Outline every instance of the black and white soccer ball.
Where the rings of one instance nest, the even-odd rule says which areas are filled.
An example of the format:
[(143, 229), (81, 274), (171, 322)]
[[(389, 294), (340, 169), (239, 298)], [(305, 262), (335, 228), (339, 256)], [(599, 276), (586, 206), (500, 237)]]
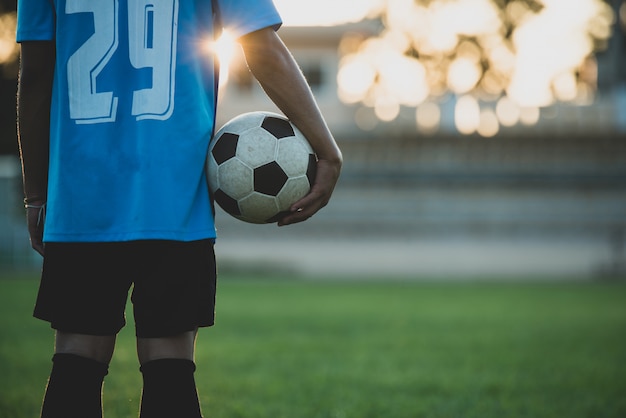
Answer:
[(213, 197), (219, 206), (227, 213), (243, 221), (251, 223), (275, 223), (290, 209), (291, 205), (306, 195), (312, 186), (315, 175), (317, 158), (309, 143), (302, 133), (284, 116), (269, 112), (258, 111), (243, 114), (233, 118), (217, 131), (210, 144), (206, 165), (209, 187)]

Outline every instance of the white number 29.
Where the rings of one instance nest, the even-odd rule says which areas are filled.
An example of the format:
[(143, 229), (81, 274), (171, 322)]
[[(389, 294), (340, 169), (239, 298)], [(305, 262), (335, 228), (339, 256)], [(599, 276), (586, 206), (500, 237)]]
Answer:
[[(152, 70), (152, 83), (150, 88), (133, 91), (132, 114), (137, 120), (148, 119), (166, 120), (172, 115), (174, 104), (175, 78), (175, 64), (177, 37), (178, 0), (128, 0), (128, 22), (129, 60), (132, 66), (138, 69), (148, 68)], [(65, 13), (69, 14), (90, 12), (93, 16), (94, 34), (78, 48), (68, 60), (67, 69), (70, 116), (77, 124), (91, 124), (116, 121), (118, 98), (111, 92), (97, 92), (97, 77), (107, 65), (118, 47), (119, 25), (118, 19), (119, 9), (118, 0), (101, 0), (95, 1), (67, 0)]]

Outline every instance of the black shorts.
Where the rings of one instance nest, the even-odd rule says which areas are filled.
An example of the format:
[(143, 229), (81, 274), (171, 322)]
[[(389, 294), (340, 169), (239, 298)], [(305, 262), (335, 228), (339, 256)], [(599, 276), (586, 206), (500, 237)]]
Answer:
[(126, 323), (124, 313), (129, 291), (133, 286), (132, 297), (136, 336), (145, 338), (168, 337), (202, 327), (211, 326), (214, 322), (216, 283), (216, 266), (212, 239), (187, 242), (156, 240), (104, 243), (46, 243), (42, 277), (34, 313), (34, 317), (50, 322), (52, 328), (64, 332), (92, 335), (105, 336), (117, 334)]

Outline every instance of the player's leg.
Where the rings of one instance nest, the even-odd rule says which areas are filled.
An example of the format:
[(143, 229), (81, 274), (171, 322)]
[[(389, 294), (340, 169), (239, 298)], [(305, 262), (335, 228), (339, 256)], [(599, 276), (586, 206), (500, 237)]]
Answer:
[(196, 331), (189, 331), (175, 336), (159, 338), (137, 338), (137, 347), (143, 381), (143, 385), (140, 418), (152, 418), (162, 416), (175, 416), (183, 418), (194, 418), (202, 416), (194, 375), (195, 371), (194, 351)]
[(34, 314), (38, 318), (48, 321), (56, 331), (53, 364), (42, 407), (42, 417), (102, 417), (102, 390), (104, 378), (108, 372), (108, 365), (114, 350), (116, 335), (124, 324), (124, 312), (130, 281), (122, 278), (112, 269), (119, 264), (110, 262), (115, 259), (114, 249), (107, 245), (95, 244), (47, 243), (42, 278)]
[(56, 331), (55, 352), (53, 359), (53, 366), (50, 375), (42, 407), (41, 416), (45, 418), (49, 417), (64, 416), (74, 416), (68, 414), (78, 414), (85, 417), (102, 417), (102, 391), (104, 379), (108, 372), (108, 366), (114, 351), (115, 336), (94, 336)]
[(174, 416), (182, 418), (196, 418), (202, 416), (194, 376), (195, 369), (194, 352), (197, 328), (213, 325), (216, 281), (215, 262), (212, 241), (205, 240), (190, 242), (152, 241), (144, 243), (147, 261), (143, 263), (144, 271), (136, 278), (132, 296), (135, 316), (137, 339), (137, 349), (144, 384), (142, 394), (140, 418), (150, 418), (164, 416)]

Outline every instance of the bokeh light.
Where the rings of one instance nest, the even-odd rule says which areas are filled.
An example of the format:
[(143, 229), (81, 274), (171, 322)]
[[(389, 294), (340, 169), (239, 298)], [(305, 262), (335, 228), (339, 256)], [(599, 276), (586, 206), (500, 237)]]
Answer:
[(438, 130), (441, 118), (441, 112), (440, 108), (436, 103), (430, 102), (426, 102), (416, 108), (416, 119), (418, 130), (424, 133), (430, 134), (434, 133)]
[(497, 116), (494, 110), (490, 108), (484, 108), (480, 110), (479, 121), (477, 131), (481, 136), (486, 137), (491, 137), (496, 135), (499, 131), (499, 124)]
[(16, 12), (9, 12), (11, 13), (0, 14), (0, 65), (11, 63), (16, 61), (19, 53), (19, 48), (15, 41), (16, 19)]
[(499, 99), (496, 106), (496, 114), (501, 125), (506, 127), (510, 127), (515, 125), (519, 122), (521, 114), (521, 110), (519, 106), (512, 100), (505, 96)]
[(480, 120), (480, 106), (477, 100), (471, 95), (460, 96), (455, 107), (455, 126), (460, 133), (468, 135), (474, 133), (479, 128)]
[[(426, 127), (428, 118), (419, 105), (444, 94), (451, 94), (456, 98), (455, 124), (460, 133), (469, 134), (476, 132), (484, 136), (493, 136), (503, 127), (535, 124), (539, 120), (540, 108), (559, 102), (586, 103), (593, 99), (597, 78), (593, 53), (607, 46), (616, 17), (609, 4), (601, 0), (516, 0), (505, 2), (490, 0), (385, 0), (379, 14), (385, 29), (381, 33), (364, 40), (358, 47), (353, 47), (341, 60), (338, 81), (340, 98), (347, 103), (364, 103), (374, 106), (380, 101), (386, 111), (375, 111), (386, 122), (396, 111), (389, 105), (415, 107), (418, 130), (432, 132), (437, 130)], [(626, 6), (622, 5), (618, 16), (623, 25), (626, 20)], [(374, 101), (373, 95), (383, 95)]]

